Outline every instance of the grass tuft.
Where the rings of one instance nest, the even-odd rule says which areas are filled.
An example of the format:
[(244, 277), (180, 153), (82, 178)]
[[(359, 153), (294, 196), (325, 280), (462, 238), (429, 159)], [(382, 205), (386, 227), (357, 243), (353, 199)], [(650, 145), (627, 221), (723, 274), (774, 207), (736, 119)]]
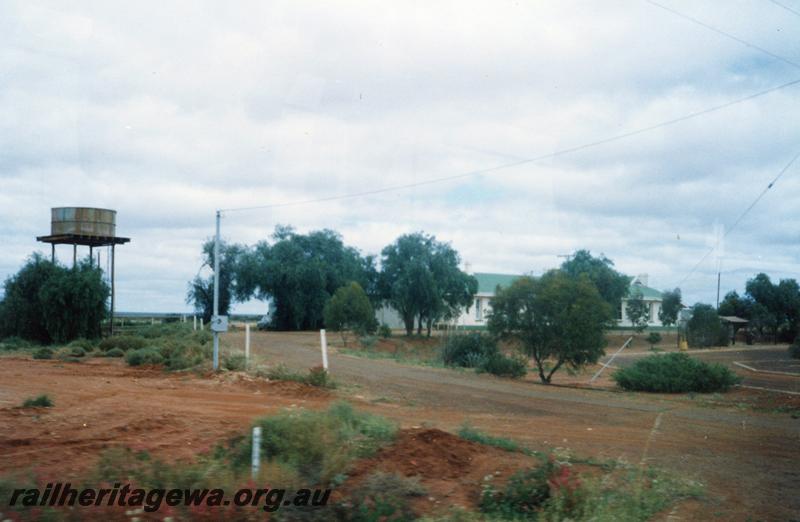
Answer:
[(25, 408), (41, 407), (46, 408), (53, 407), (54, 403), (50, 397), (46, 394), (42, 394), (34, 398), (29, 398), (24, 401), (22, 407)]

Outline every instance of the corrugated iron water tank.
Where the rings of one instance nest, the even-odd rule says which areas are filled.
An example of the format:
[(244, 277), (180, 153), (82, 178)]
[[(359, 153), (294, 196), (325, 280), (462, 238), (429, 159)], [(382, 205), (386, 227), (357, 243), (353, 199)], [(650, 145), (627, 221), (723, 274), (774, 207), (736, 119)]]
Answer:
[(72, 234), (90, 236), (96, 236), (115, 237), (116, 222), (116, 211), (108, 209), (81, 207), (59, 207), (51, 209), (51, 235)]

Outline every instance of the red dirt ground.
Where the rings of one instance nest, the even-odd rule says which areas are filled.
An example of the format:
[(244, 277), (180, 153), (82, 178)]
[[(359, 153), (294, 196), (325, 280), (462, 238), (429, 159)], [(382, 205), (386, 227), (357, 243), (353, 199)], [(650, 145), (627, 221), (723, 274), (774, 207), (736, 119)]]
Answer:
[[(453, 474), (465, 457), (473, 457), (472, 464), (458, 480), (426, 484), (437, 502), (465, 502), (471, 506), (482, 475), (499, 470), (504, 477), (525, 464), (520, 456), (480, 447), (487, 458), (472, 453), (471, 446), (458, 438), (453, 450), (453, 459), (431, 464), (430, 442), (444, 436), (430, 428), (454, 431), (466, 420), (482, 431), (519, 440), (538, 450), (565, 445), (581, 455), (641, 461), (646, 443), (652, 437), (647, 461), (700, 479), (708, 484), (707, 500), (678, 504), (676, 515), (682, 519), (781, 520), (796, 518), (797, 446), (800, 421), (787, 415), (736, 407), (739, 401), (772, 408), (793, 404), (775, 403), (749, 389), (726, 393), (723, 406), (698, 404), (696, 399), (539, 386), (461, 372), (401, 365), (388, 361), (348, 357), (331, 353), (332, 372), (342, 385), (338, 391), (330, 392), (293, 383), (274, 383), (231, 372), (217, 376), (128, 368), (120, 360), (88, 359), (82, 364), (34, 360), (21, 356), (0, 358), (0, 474), (33, 468), (39, 474), (64, 480), (87, 471), (104, 448), (121, 445), (148, 451), (169, 461), (190, 458), (232, 435), (246, 432), (254, 419), (290, 407), (324, 408), (339, 396), (355, 402), (357, 407), (398, 420), (405, 429), (399, 443), (381, 459), (387, 469), (422, 474), (431, 465), (435, 476)], [(296, 370), (318, 364), (318, 342), (314, 334), (264, 334), (254, 333), (254, 353), (266, 361), (285, 362)], [(19, 409), (24, 399), (44, 393), (54, 398), (54, 409)], [(662, 411), (664, 420), (656, 431), (653, 422)], [(490, 470), (492, 461), (506, 468)], [(241, 340), (230, 334), (231, 343)]]
[(349, 480), (344, 484), (343, 492), (357, 486), (368, 475), (376, 471), (393, 472), (406, 477), (417, 477), (428, 493), (417, 499), (413, 505), (417, 513), (436, 511), (456, 506), (472, 509), (477, 507), (485, 477), (491, 476), (501, 482), (515, 472), (538, 464), (537, 459), (471, 442), (441, 430), (420, 428), (402, 430), (394, 444), (380, 451), (372, 458), (359, 462), (349, 474)]

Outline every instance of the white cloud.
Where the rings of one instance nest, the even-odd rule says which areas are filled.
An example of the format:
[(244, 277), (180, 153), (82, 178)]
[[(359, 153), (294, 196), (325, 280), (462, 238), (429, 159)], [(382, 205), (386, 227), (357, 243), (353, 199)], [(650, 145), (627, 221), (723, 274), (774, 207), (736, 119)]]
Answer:
[[(199, 270), (201, 242), (213, 233), (213, 209), (305, 200), (465, 173), (592, 142), (723, 103), (799, 77), (799, 70), (645, 2), (475, 2), (376, 4), (346, 1), (325, 3), (276, 2), (227, 5), (210, 2), (97, 3), (5, 3), (0, 23), (0, 229), (5, 247), (0, 255), (0, 277), (11, 274), (37, 245), (33, 237), (47, 232), (50, 206), (83, 205), (117, 208), (120, 233), (134, 238), (120, 250), (118, 308), (130, 310), (182, 309), (187, 282)], [(653, 286), (675, 286), (702, 256), (714, 221), (730, 224), (795, 152), (800, 139), (799, 87), (792, 87), (709, 115), (569, 155), (460, 180), (363, 198), (226, 215), (223, 231), (230, 240), (250, 243), (268, 237), (276, 223), (289, 223), (302, 230), (331, 227), (364, 252), (376, 253), (400, 233), (422, 229), (454, 244), (477, 271), (541, 271), (560, 262), (557, 255), (585, 247), (610, 256), (626, 273), (650, 272)], [(723, 287), (741, 287), (745, 279), (761, 269), (777, 277), (793, 277), (797, 270), (797, 218), (793, 203), (800, 197), (800, 165), (789, 171), (728, 239)], [(666, 5), (794, 61), (800, 61), (796, 24), (778, 7), (753, 0), (722, 4), (664, 0)], [(713, 300), (715, 289), (713, 258), (683, 285), (688, 299)]]

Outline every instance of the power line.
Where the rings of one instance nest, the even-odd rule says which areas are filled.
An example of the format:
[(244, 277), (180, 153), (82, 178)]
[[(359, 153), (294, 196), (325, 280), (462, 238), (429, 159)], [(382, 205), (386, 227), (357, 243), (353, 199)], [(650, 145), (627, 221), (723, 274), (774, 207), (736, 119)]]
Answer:
[(800, 16), (800, 11), (798, 11), (775, 0), (768, 0), (772, 3), (794, 14), (798, 16)]
[(461, 179), (508, 169), (522, 165), (555, 158), (624, 139), (672, 125), (718, 111), (798, 84), (800, 79), (792, 81), (764, 90), (718, 105), (645, 127), (606, 138), (559, 150), (551, 153), (473, 171), (411, 183), (388, 186), (376, 189), (303, 200), (255, 206), (220, 209), (220, 212), (233, 212), (277, 208), (355, 198), (408, 189)]
[[(784, 166), (778, 174), (763, 190), (754, 200), (739, 216), (729, 228), (725, 232), (722, 237), (723, 240), (737, 227), (742, 220), (755, 206), (783, 175), (795, 162), (800, 156), (799, 152)], [(680, 287), (686, 280), (688, 280), (699, 267), (718, 246), (718, 243), (709, 249), (682, 280), (676, 286)]]
[(692, 22), (727, 38), (737, 42), (745, 46), (758, 51), (794, 67), (800, 69), (800, 63), (791, 60), (782, 56), (776, 54), (766, 49), (742, 39), (734, 35), (702, 21), (652, 0), (644, 0), (649, 4), (653, 5), (684, 19)]

